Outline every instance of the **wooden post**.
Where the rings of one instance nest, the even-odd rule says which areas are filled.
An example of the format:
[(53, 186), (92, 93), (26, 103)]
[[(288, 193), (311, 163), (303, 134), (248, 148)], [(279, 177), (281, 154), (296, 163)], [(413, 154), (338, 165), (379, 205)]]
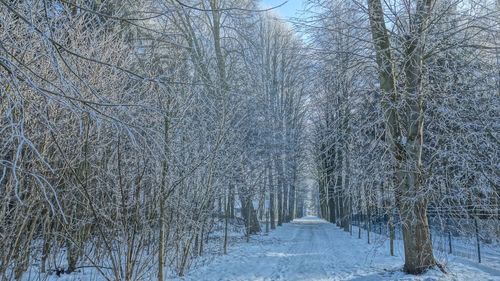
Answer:
[(481, 263), (481, 257), (480, 244), (479, 229), (478, 224), (478, 220), (477, 216), (475, 216), (474, 221), (475, 225), (475, 229), (477, 245), (478, 263)]
[(361, 239), (361, 223), (363, 215), (362, 211), (361, 210), (360, 213), (358, 216), (358, 239)]
[(224, 233), (224, 241), (223, 250), (224, 254), (227, 254), (228, 236), (228, 222), (230, 214), (230, 209), (229, 205), (230, 199), (229, 201), (230, 192), (228, 189), (228, 193), (226, 197), (225, 195), (225, 207), (224, 218), (225, 222)]
[(447, 218), (447, 223), (448, 239), (448, 243), (449, 249), (448, 253), (451, 254), (452, 254), (452, 240), (450, 226), (449, 218)]
[(390, 255), (393, 256), (394, 256), (394, 246), (395, 234), (394, 219), (394, 215), (392, 210), (391, 209), (391, 214), (389, 220), (390, 244)]

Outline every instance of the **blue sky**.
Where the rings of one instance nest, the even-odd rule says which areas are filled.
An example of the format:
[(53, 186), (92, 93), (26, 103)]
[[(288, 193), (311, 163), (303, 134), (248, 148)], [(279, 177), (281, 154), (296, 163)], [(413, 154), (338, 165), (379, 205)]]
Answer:
[[(286, 18), (297, 16), (299, 15), (295, 13), (303, 8), (303, 0), (288, 0), (289, 1), (282, 6), (276, 9), (275, 11), (283, 17)], [(262, 0), (261, 1), (261, 5), (265, 8), (273, 7), (281, 4), (287, 0)]]

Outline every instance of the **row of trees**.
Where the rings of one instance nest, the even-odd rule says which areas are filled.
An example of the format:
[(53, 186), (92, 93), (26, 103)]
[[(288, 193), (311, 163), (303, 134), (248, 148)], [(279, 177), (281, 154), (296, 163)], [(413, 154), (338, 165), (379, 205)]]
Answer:
[[(271, 229), (302, 214), (303, 197), (300, 188), (305, 100), (309, 67), (304, 59), (301, 42), (287, 26), (273, 17), (272, 12), (259, 10), (254, 0), (235, 0), (180, 1), (174, 0), (128, 1), (60, 0), (0, 0), (0, 280), (19, 280), (28, 272), (74, 271), (83, 266), (92, 266), (107, 280), (164, 280), (169, 270), (183, 276), (191, 264), (193, 257), (203, 254), (204, 246), (214, 228), (224, 230), (220, 250), (226, 252), (228, 245), (228, 225), (243, 219), (247, 235), (260, 231), (259, 219), (270, 218)], [(66, 261), (57, 263), (58, 257), (65, 257)]]
[(391, 254), (395, 254), (392, 242), (399, 228), (404, 242), (405, 270), (410, 273), (419, 273), (437, 264), (433, 254), (428, 217), (440, 220), (446, 227), (461, 231), (470, 236), (474, 230), (466, 224), (468, 219), (477, 219), (487, 230), (483, 235), (496, 239), (500, 238), (499, 135), (500, 90), (499, 35), (500, 2), (496, 1), (452, 0), (384, 1), (377, 0), (358, 1), (323, 1), (309, 0), (309, 20), (301, 26), (310, 34), (312, 52), (316, 61), (317, 75), (314, 99), (314, 151), (320, 198), (320, 212), (323, 217), (349, 230), (353, 219), (366, 218), (368, 231), (375, 216), (386, 225), (391, 239)]

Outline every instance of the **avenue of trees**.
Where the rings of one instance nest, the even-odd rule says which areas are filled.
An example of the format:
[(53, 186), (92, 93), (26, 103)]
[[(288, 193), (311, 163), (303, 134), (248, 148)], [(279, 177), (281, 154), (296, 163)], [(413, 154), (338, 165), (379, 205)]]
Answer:
[(319, 180), (320, 210), (322, 216), (349, 231), (354, 222), (370, 231), (374, 222), (381, 223), (387, 228), (391, 242), (390, 253), (394, 254), (393, 240), (397, 232), (401, 231), (404, 244), (405, 272), (418, 273), (439, 264), (434, 256), (428, 220), (438, 221), (441, 229), (447, 232), (459, 232), (471, 238), (481, 228), (481, 240), (499, 239), (500, 231), (500, 152), (499, 148), (500, 116), (500, 51), (498, 39), (500, 35), (500, 1), (439, 0), (393, 1), (370, 0), (366, 1), (330, 1), (310, 0), (309, 5), (309, 19), (301, 26), (310, 35), (310, 47), (314, 56), (316, 71), (313, 118), (315, 169)]
[(19, 280), (25, 274), (70, 273), (82, 267), (95, 267), (105, 280), (164, 280), (169, 272), (184, 275), (195, 257), (203, 254), (205, 244), (213, 233), (217, 233), (221, 252), (227, 252), (232, 226), (239, 226), (247, 235), (261, 231), (259, 221), (271, 217), (271, 228), (289, 221), (302, 213), (302, 196), (298, 184), (301, 175), (305, 92), (308, 67), (298, 38), (287, 25), (272, 16), (272, 12), (259, 10), (256, 1), (244, 0), (177, 1), (173, 0), (129, 1), (113, 0), (0, 0), (0, 280)]

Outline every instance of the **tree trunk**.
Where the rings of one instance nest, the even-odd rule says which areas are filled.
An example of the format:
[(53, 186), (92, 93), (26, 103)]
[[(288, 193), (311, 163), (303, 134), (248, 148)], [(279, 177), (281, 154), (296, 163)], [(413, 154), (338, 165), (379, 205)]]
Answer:
[(389, 224), (390, 242), (390, 255), (393, 256), (394, 256), (394, 247), (395, 233), (394, 220), (394, 216), (391, 209), (391, 212), (389, 220)]
[(288, 213), (289, 217), (289, 221), (294, 220), (296, 217), (296, 198), (295, 191), (296, 177), (296, 173), (294, 168), (293, 175), (292, 184), (291, 184), (289, 192), (290, 192), (289, 197), (289, 209)]
[[(329, 216), (328, 220), (332, 223), (335, 223), (336, 221), (335, 208), (334, 192), (334, 188), (333, 187), (329, 189), (328, 196), (328, 204)], [(333, 184), (329, 184), (332, 186), (333, 186)]]
[(329, 196), (325, 184), (326, 186), (326, 179), (325, 181), (326, 175), (324, 174), (320, 177), (318, 189), (319, 187), (319, 199), (320, 215), (323, 219), (328, 220), (329, 220), (328, 213), (328, 198)]
[(269, 192), (270, 196), (269, 203), (269, 209), (270, 217), (271, 229), (276, 229), (275, 220), (275, 194), (273, 179), (272, 166), (270, 161), (268, 165), (269, 173), (268, 177), (269, 181)]
[[(169, 152), (168, 144), (169, 140), (169, 136), (170, 122), (169, 118), (166, 114), (164, 117), (164, 148), (165, 158), (162, 162), (162, 177), (160, 185), (159, 214), (158, 220), (159, 224), (158, 251), (158, 281), (164, 281), (165, 249), (165, 211), (165, 207), (167, 180), (169, 166), (168, 165), (168, 159), (167, 159)], [(168, 111), (170, 107), (170, 101), (167, 99), (166, 107)]]
[(281, 226), (283, 221), (283, 195), (284, 177), (282, 167), (281, 158), (277, 156), (275, 158), (276, 167), (278, 175), (278, 182), (277, 186), (278, 190), (277, 195), (277, 199), (278, 219), (278, 226)]
[(257, 218), (257, 214), (254, 208), (252, 203), (251, 196), (247, 194), (246, 198), (241, 200), (242, 211), (242, 215), (245, 221), (245, 225), (247, 230), (247, 234), (255, 234), (261, 231), (259, 222)]
[(234, 187), (231, 183), (229, 186), (228, 204), (229, 212), (228, 210), (229, 217), (230, 219), (234, 219), (235, 217), (234, 203), (235, 201), (234, 191)]
[[(376, 52), (376, 59), (379, 70), (380, 87), (384, 97), (382, 104), (385, 110), (386, 140), (391, 148), (399, 169), (398, 178), (397, 201), (400, 211), (403, 228), (403, 238), (405, 250), (405, 271), (412, 274), (418, 274), (435, 265), (426, 212), (427, 203), (425, 198), (421, 198), (421, 181), (419, 177), (421, 168), (421, 151), (423, 138), (422, 101), (421, 87), (422, 47), (421, 42), (433, 0), (421, 0), (417, 2), (416, 11), (411, 21), (410, 34), (406, 43), (404, 55), (405, 87), (405, 95), (396, 93), (394, 63), (391, 57), (391, 49), (389, 36), (385, 24), (383, 8), (380, 0), (368, 0), (368, 7), (371, 30)], [(399, 99), (405, 99), (404, 112), (398, 114), (393, 106)], [(399, 128), (404, 128), (407, 132), (402, 132)]]
[(403, 236), (405, 255), (405, 271), (411, 274), (420, 274), (435, 264), (429, 232), (429, 227), (426, 212), (426, 204), (421, 202), (414, 204), (404, 204), (401, 211)]
[(289, 220), (288, 207), (288, 202), (289, 198), (288, 194), (289, 190), (289, 186), (288, 182), (286, 183), (284, 183), (283, 198), (283, 204), (282, 208), (283, 216), (283, 222), (287, 223), (287, 222), (291, 221)]
[[(328, 211), (329, 209), (328, 219), (331, 223), (335, 223), (337, 219), (336, 214), (335, 193), (336, 191), (335, 186), (335, 182), (336, 181), (332, 180), (335, 176), (333, 173), (333, 163), (330, 163), (329, 167), (325, 170), (327, 170), (326, 175), (326, 183), (325, 183), (328, 187), (327, 193), (328, 195)], [(327, 165), (327, 161), (325, 161), (325, 165)]]

